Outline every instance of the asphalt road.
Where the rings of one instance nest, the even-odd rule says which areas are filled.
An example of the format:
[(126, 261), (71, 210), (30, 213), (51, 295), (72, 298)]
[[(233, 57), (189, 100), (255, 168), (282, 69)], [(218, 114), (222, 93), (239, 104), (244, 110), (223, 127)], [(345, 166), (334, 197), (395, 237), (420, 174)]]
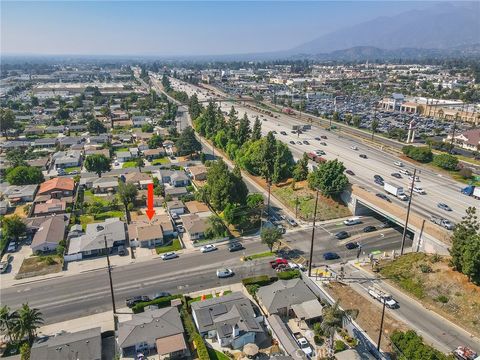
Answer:
[[(302, 124), (302, 120), (283, 114), (275, 114), (279, 118), (274, 118), (259, 113), (235, 102), (234, 106), (241, 117), (245, 111), (253, 123), (254, 117), (259, 116), (262, 120), (262, 132), (277, 131), (276, 138), (288, 144), (295, 158), (301, 157), (304, 152), (311, 152), (317, 149), (325, 150), (326, 155), (321, 157), (331, 160), (337, 158), (344, 162), (345, 166), (354, 172), (355, 176), (349, 176), (352, 183), (356, 183), (375, 192), (384, 193), (383, 188), (373, 183), (373, 176), (377, 174), (382, 176), (386, 182), (402, 185), (407, 192), (411, 183), (408, 178), (396, 179), (390, 175), (394, 172), (398, 172), (399, 168), (393, 164), (398, 158), (386, 152), (379, 151), (344, 133), (328, 131), (322, 128), (316, 127), (299, 135), (291, 133), (292, 125)], [(470, 197), (461, 195), (459, 191), (464, 185), (427, 168), (421, 168), (417, 173), (421, 181), (415, 185), (422, 187), (426, 191), (427, 195), (420, 195), (414, 194), (412, 202), (412, 210), (427, 219), (432, 215), (444, 217), (456, 223), (460, 221), (468, 206), (479, 206), (480, 202)], [(189, 96), (196, 92), (200, 100), (205, 100), (212, 97), (206, 90), (201, 88), (172, 79), (172, 86), (187, 92)], [(445, 202), (452, 208), (452, 212), (443, 211), (437, 207), (438, 202)], [(221, 111), (228, 112), (233, 103), (223, 102)], [(324, 146), (313, 138), (327, 135), (327, 139), (322, 139), (328, 146)], [(407, 204), (393, 197), (390, 197), (393, 202), (406, 208)], [(296, 141), (309, 141), (309, 145), (297, 144)], [(405, 167), (413, 173), (413, 167), (407, 163)], [(366, 154), (368, 159), (359, 158), (359, 154)], [(358, 147), (358, 151), (350, 149), (354, 145)], [(288, 135), (281, 135), (279, 131), (285, 131)], [(289, 142), (295, 141), (295, 145)]]

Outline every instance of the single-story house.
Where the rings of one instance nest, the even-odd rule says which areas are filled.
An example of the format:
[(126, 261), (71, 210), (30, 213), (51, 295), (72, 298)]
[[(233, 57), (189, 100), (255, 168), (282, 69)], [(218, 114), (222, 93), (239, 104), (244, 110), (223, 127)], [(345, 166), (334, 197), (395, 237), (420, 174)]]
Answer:
[(53, 126), (47, 126), (45, 129), (45, 133), (51, 134), (56, 133), (64, 133), (65, 129), (65, 127), (64, 125), (60, 125), (56, 126), (52, 125)]
[(190, 182), (190, 181), (188, 177), (184, 172), (176, 171), (170, 177), (170, 185), (174, 186), (175, 187), (181, 187), (188, 186)]
[(172, 174), (174, 174), (174, 171), (166, 169), (159, 169), (155, 174), (154, 172), (154, 177), (157, 177), (162, 184), (168, 184), (170, 183)]
[(85, 150), (85, 156), (87, 157), (91, 155), (103, 155), (108, 158), (110, 158), (110, 154), (109, 149), (87, 149), (89, 150)]
[(198, 239), (203, 239), (205, 235), (205, 231), (206, 231), (208, 227), (207, 222), (207, 218), (202, 218), (195, 214), (189, 214), (183, 215), (181, 217), (185, 231), (191, 241), (200, 240)]
[(256, 313), (249, 299), (240, 292), (235, 292), (230, 294), (201, 301), (193, 302), (191, 306), (193, 319), (200, 334), (205, 337), (217, 340), (222, 347), (229, 347), (233, 349), (242, 349), (244, 345), (251, 343), (255, 343), (258, 334), (262, 334), (264, 331), (262, 326), (263, 316)]
[(56, 146), (57, 144), (57, 139), (55, 138), (39, 138), (41, 139), (36, 139), (32, 142), (31, 146), (35, 148), (52, 148)]
[(108, 134), (101, 134), (97, 135), (90, 135), (87, 140), (87, 143), (92, 144), (102, 144), (107, 143), (110, 139), (110, 135)]
[(35, 159), (27, 160), (26, 163), (30, 166), (38, 168), (42, 170), (47, 170), (48, 166), (50, 160), (49, 157), (43, 157)]
[(170, 196), (173, 198), (178, 198), (187, 194), (189, 193), (185, 187), (172, 187), (170, 188), (166, 188), (165, 191), (165, 197)]
[(185, 206), (190, 214), (201, 214), (207, 213), (209, 214), (205, 216), (209, 216), (211, 214), (212, 214), (209, 208), (205, 203), (194, 200), (185, 203)]
[(117, 191), (118, 189), (118, 179), (115, 177), (103, 177), (101, 178), (96, 178), (92, 180), (91, 185), (91, 189), (96, 193), (112, 193)]
[(101, 223), (92, 223), (87, 225), (85, 233), (78, 237), (71, 238), (67, 256), (65, 256), (65, 261), (79, 260), (85, 257), (96, 256), (104, 254), (105, 250), (104, 236), (106, 236), (108, 252), (111, 252), (119, 246), (121, 245), (125, 245), (126, 241), (125, 223), (118, 218), (109, 218)]
[(159, 148), (155, 149), (151, 149), (143, 150), (143, 154), (147, 160), (151, 161), (154, 159), (160, 158), (164, 156), (165, 154), (165, 152), (163, 148)]
[(42, 183), (38, 191), (38, 195), (49, 195), (53, 198), (61, 198), (67, 196), (72, 196), (74, 192), (75, 184), (74, 179), (69, 178), (56, 177), (58, 178), (53, 178)]
[(81, 151), (73, 150), (68, 150), (70, 151), (62, 152), (58, 152), (54, 154), (53, 153), (52, 160), (54, 161), (54, 165), (56, 169), (62, 168), (75, 167), (76, 167), (81, 165), (81, 161), (82, 155)]
[(38, 187), (39, 186), (35, 184), (31, 185), (12, 185), (8, 186), (7, 183), (0, 184), (0, 193), (9, 201), (10, 205), (15, 204), (21, 202), (29, 202), (33, 201), (37, 192)]
[(121, 162), (125, 162), (129, 161), (135, 157), (130, 153), (132, 152), (126, 151), (121, 151), (116, 153), (116, 157), (117, 161)]
[[(322, 306), (319, 302), (316, 296), (307, 286), (301, 278), (287, 280), (279, 280), (267, 286), (261, 287), (257, 292), (257, 297), (261, 305), (267, 314), (277, 314), (282, 317), (299, 316), (304, 316), (298, 320), (310, 320), (322, 316)], [(297, 315), (293, 309), (294, 305), (298, 313)]]
[(32, 241), (31, 246), (32, 250), (34, 253), (38, 251), (42, 252), (46, 252), (53, 251), (59, 246), (60, 241), (64, 240), (65, 236), (65, 232), (66, 228), (65, 223), (63, 216), (51, 216), (44, 221), (38, 229), (35, 234)]
[(130, 320), (120, 322), (118, 325), (117, 342), (123, 356), (134, 356), (139, 352), (152, 351), (161, 356), (167, 356), (171, 359), (184, 357), (189, 354), (184, 332), (183, 326), (178, 309), (175, 307), (167, 307), (159, 309), (146, 309), (143, 313), (133, 314)]
[(65, 200), (61, 199), (48, 199), (47, 201), (39, 203), (35, 203), (33, 213), (35, 216), (40, 215), (56, 214), (65, 213), (67, 204)]
[(61, 146), (70, 147), (74, 145), (78, 145), (79, 144), (83, 142), (81, 141), (85, 141), (84, 138), (75, 136), (63, 136), (65, 137), (58, 138), (58, 141)]
[(170, 214), (174, 214), (181, 215), (185, 213), (185, 206), (183, 202), (179, 200), (173, 200), (167, 202), (167, 208)]
[(69, 359), (82, 360), (102, 360), (102, 345), (101, 328), (97, 327), (90, 329), (84, 330), (72, 333), (63, 331), (51, 336), (44, 336), (37, 338), (31, 349), (30, 356), (30, 360), (65, 360)]
[(149, 184), (153, 184), (153, 181), (150, 175), (146, 173), (140, 172), (130, 172), (132, 173), (127, 173), (123, 175), (122, 175), (125, 180), (126, 183), (133, 183), (139, 189), (147, 189), (148, 185)]
[(190, 177), (194, 180), (201, 181), (206, 180), (207, 173), (207, 169), (205, 165), (201, 164), (203, 165), (198, 165), (190, 167), (189, 166), (187, 171)]
[(139, 127), (152, 121), (151, 120), (149, 117), (140, 115), (138, 116), (132, 116), (132, 118), (131, 119), (134, 127)]
[(135, 241), (139, 243), (140, 247), (149, 248), (158, 246), (163, 245), (164, 241), (164, 237), (162, 229), (159, 224), (146, 224), (142, 222), (136, 222), (129, 225), (128, 228), (129, 237), (130, 241)]

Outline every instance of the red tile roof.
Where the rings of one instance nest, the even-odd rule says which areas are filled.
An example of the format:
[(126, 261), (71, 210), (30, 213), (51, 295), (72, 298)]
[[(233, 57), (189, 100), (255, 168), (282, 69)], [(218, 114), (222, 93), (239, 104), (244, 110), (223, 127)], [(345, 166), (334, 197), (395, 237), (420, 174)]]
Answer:
[(66, 191), (73, 191), (74, 189), (74, 180), (69, 178), (53, 178), (41, 184), (39, 189), (38, 194), (43, 194), (53, 190)]

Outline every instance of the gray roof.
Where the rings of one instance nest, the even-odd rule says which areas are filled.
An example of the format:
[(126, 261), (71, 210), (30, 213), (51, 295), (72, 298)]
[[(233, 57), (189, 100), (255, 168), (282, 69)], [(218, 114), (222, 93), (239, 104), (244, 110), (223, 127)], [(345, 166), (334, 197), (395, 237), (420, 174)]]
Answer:
[(154, 343), (156, 339), (162, 338), (173, 335), (183, 333), (184, 331), (180, 315), (176, 307), (168, 307), (160, 309), (148, 310), (142, 313), (133, 314), (131, 320), (119, 323), (118, 336), (118, 343), (121, 348), (129, 347), (141, 342), (146, 342), (150, 344)]
[(65, 223), (63, 216), (51, 216), (44, 221), (40, 226), (33, 238), (31, 246), (33, 249), (37, 247), (42, 246), (42, 244), (52, 243), (56, 243), (58, 245), (59, 242), (64, 239), (65, 231), (66, 228)]
[(56, 335), (39, 338), (32, 346), (30, 360), (65, 360), (69, 359), (84, 360), (100, 360), (102, 351), (101, 328), (97, 328), (89, 329), (72, 333), (64, 332)]
[(322, 316), (323, 308), (318, 299), (315, 299), (304, 302), (300, 304), (293, 304), (291, 307), (295, 314), (298, 319), (307, 320), (317, 318)]
[(9, 198), (18, 197), (29, 196), (33, 196), (35, 193), (38, 187), (39, 186), (35, 184), (31, 185), (17, 185), (5, 186), (8, 184), (4, 183), (4, 184), (5, 185), (0, 188), (0, 192), (3, 192), (4, 195)]
[(188, 176), (184, 173), (183, 172), (179, 172), (177, 171), (171, 175), (171, 181), (175, 181), (173, 180), (179, 181), (184, 180), (182, 181), (187, 181), (189, 180)]
[(267, 320), (269, 325), (272, 330), (273, 337), (277, 339), (287, 354), (293, 356), (297, 358), (299, 354), (303, 354), (298, 344), (295, 340), (290, 332), (284, 323), (278, 315), (275, 314), (268, 317)]
[(184, 187), (173, 187), (171, 188), (166, 188), (165, 191), (165, 195), (178, 196), (180, 196), (188, 193), (187, 189)]
[(262, 329), (255, 320), (256, 314), (249, 299), (244, 296), (241, 292), (235, 292), (227, 295), (201, 301), (193, 302), (191, 306), (192, 310), (195, 314), (196, 322), (201, 333), (216, 329), (220, 337), (227, 337), (232, 336), (233, 326), (237, 326), (239, 330), (247, 332), (251, 331), (258, 332), (262, 332)]
[(268, 311), (271, 314), (277, 313), (280, 308), (290, 307), (295, 304), (300, 304), (312, 300), (316, 300), (317, 298), (301, 279), (293, 279), (291, 280), (278, 280), (270, 285), (261, 287), (257, 292), (257, 297), (262, 304)]
[[(126, 241), (125, 224), (118, 218), (110, 218), (101, 223), (96, 223), (88, 224), (86, 228), (85, 234), (71, 239), (68, 254), (74, 254), (82, 252), (102, 249), (105, 247), (104, 242), (104, 235), (106, 235), (107, 241), (107, 247), (109, 248), (113, 247), (113, 242)], [(96, 228), (101, 225), (104, 229), (100, 231)]]

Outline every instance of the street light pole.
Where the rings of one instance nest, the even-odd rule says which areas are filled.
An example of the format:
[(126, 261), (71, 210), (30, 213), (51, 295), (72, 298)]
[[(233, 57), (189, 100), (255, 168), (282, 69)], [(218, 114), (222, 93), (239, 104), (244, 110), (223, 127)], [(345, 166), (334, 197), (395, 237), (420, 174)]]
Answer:
[(384, 298), (383, 301), (383, 306), (382, 311), (381, 322), (380, 326), (379, 335), (377, 343), (377, 351), (380, 351), (381, 338), (383, 330), (384, 318), (386, 306), (386, 302)]
[(414, 171), (411, 184), (409, 198), (407, 209), (407, 212), (405, 224), (402, 239), (400, 255), (403, 255), (404, 251), (405, 244), (407, 231), (410, 212), (414, 186), (416, 174), (416, 169), (415, 167)]
[(310, 248), (308, 274), (309, 278), (311, 275), (312, 264), (313, 258), (313, 248), (315, 232), (315, 224), (317, 209), (318, 202), (318, 198), (319, 192), (317, 188), (316, 193), (316, 197), (314, 211), (313, 224), (312, 231)]

